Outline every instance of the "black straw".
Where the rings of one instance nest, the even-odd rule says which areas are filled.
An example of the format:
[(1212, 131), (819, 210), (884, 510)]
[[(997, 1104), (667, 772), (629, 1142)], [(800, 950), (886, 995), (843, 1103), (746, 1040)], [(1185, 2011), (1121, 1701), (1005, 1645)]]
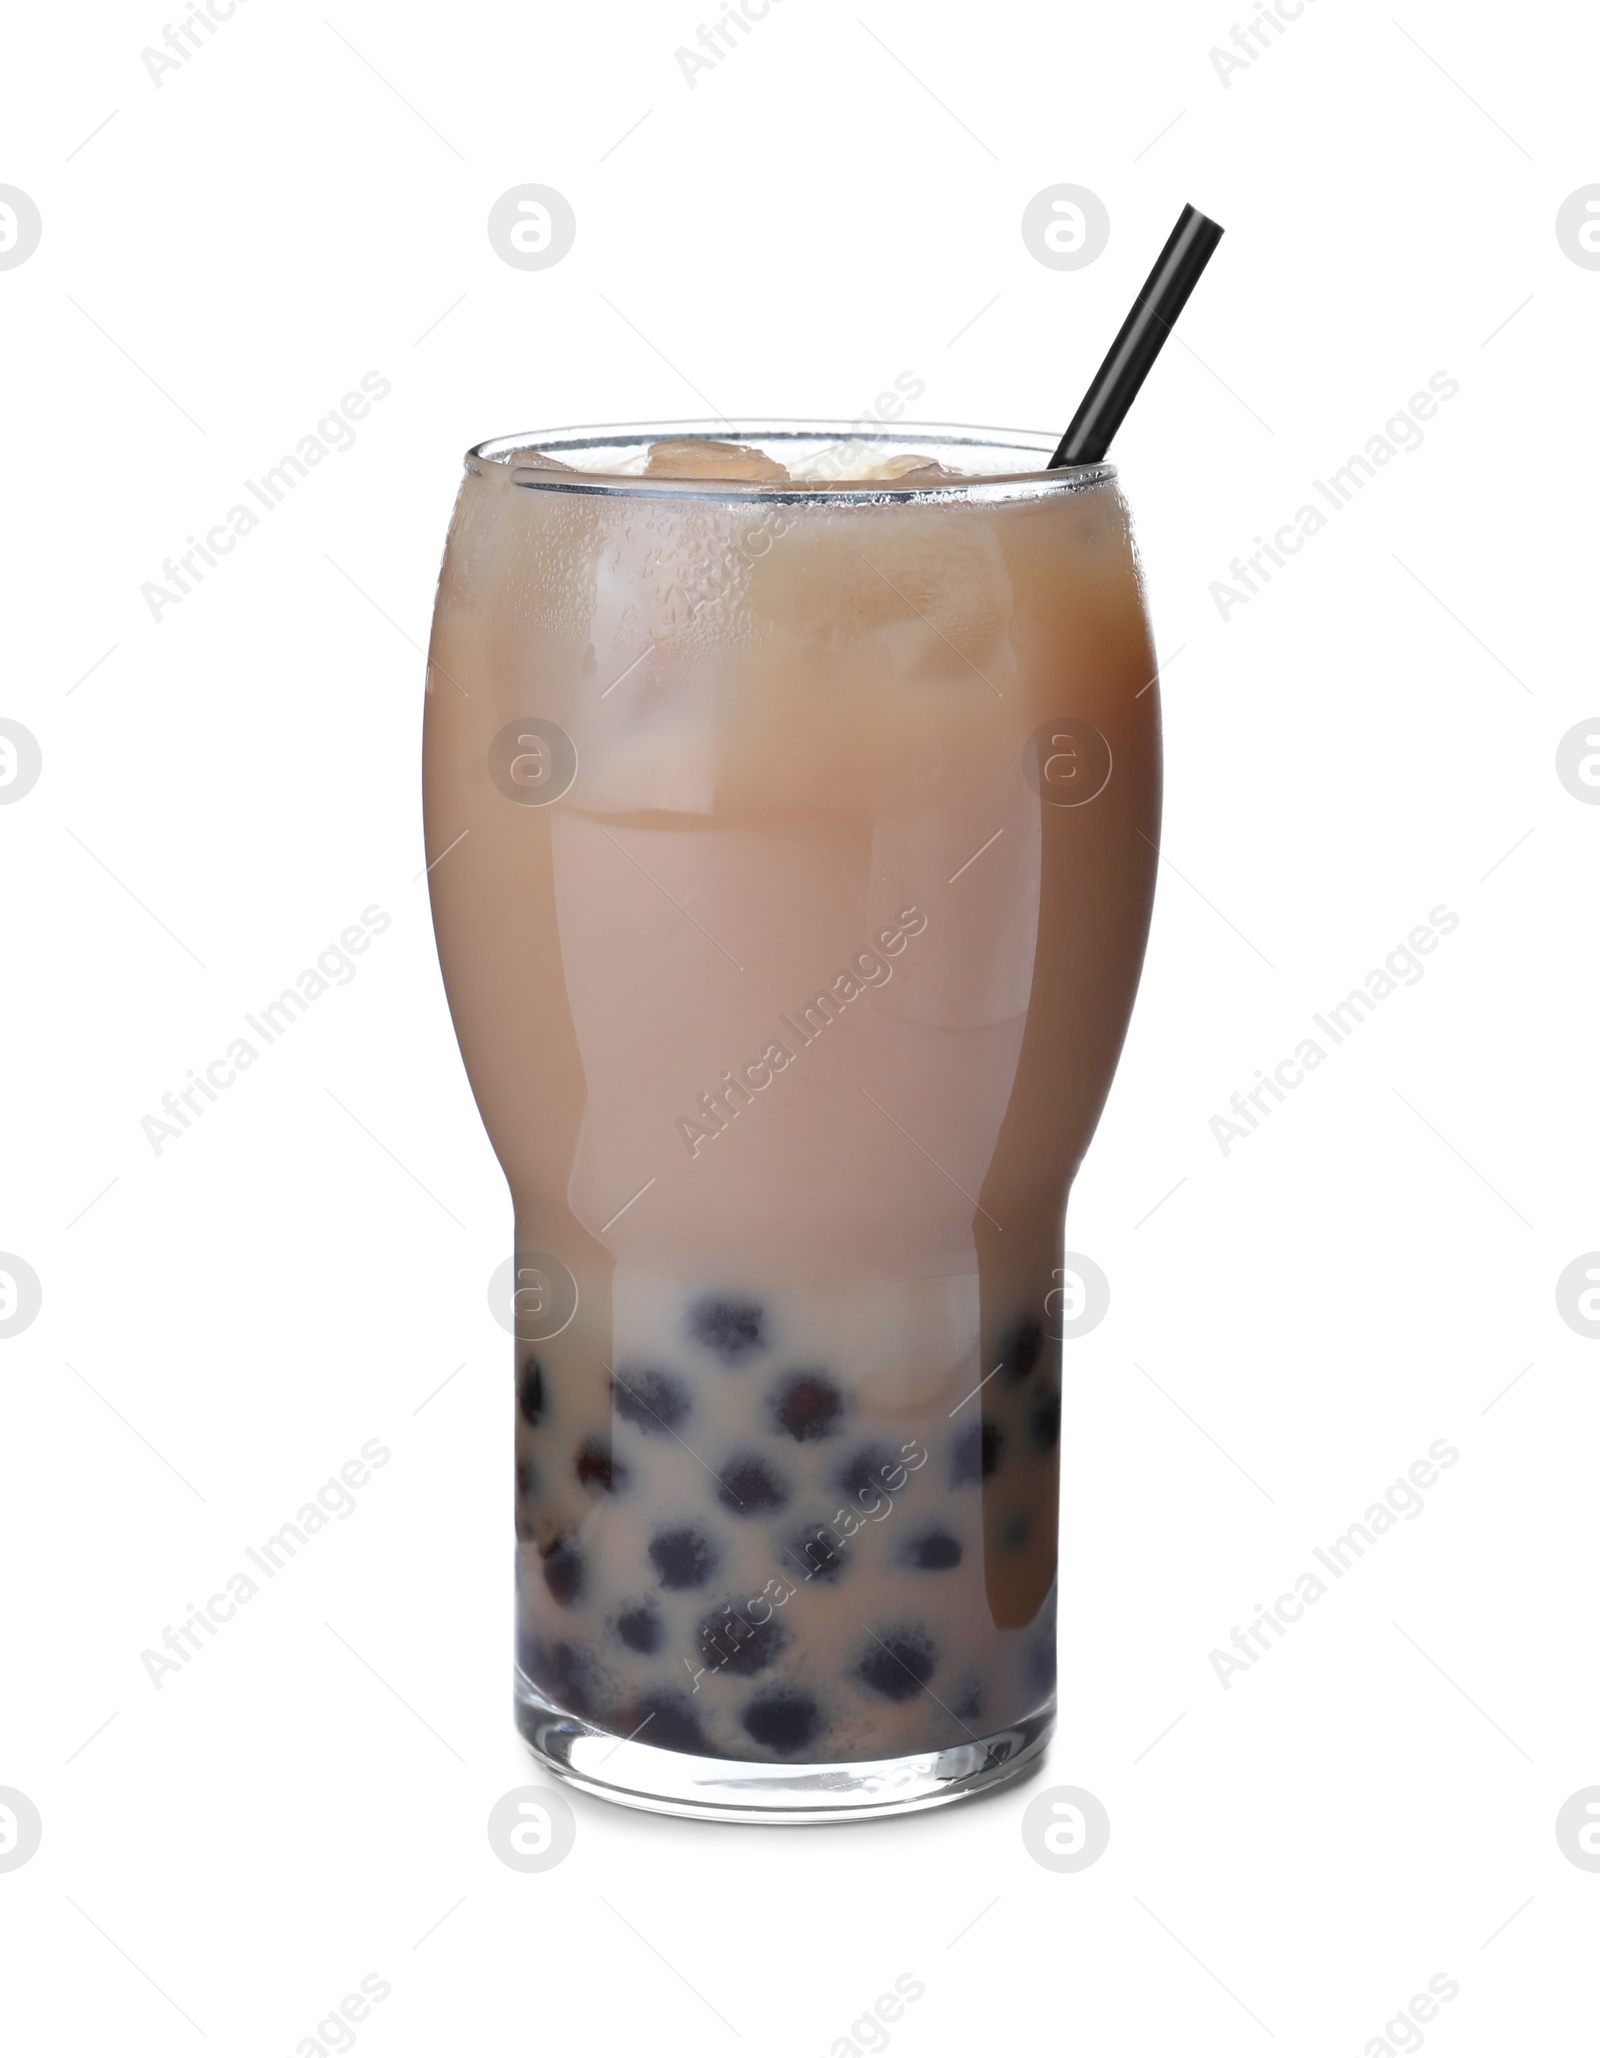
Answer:
[(1050, 469), (1100, 462), (1159, 353), (1171, 329), (1222, 236), (1223, 228), (1187, 204), (1119, 333), (1094, 378), (1052, 458)]

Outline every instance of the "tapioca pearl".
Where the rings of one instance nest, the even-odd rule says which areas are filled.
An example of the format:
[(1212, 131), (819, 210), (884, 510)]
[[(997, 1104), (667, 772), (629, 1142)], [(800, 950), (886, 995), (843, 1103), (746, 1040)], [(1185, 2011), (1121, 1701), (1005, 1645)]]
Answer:
[(982, 1717), (986, 1703), (986, 1689), (980, 1676), (974, 1672), (961, 1675), (946, 1700), (950, 1713), (959, 1722), (965, 1725), (973, 1723)]
[(789, 1374), (776, 1385), (769, 1396), (769, 1410), (778, 1429), (799, 1442), (819, 1441), (837, 1433), (845, 1408), (844, 1398), (838, 1387), (821, 1372), (806, 1371)]
[(927, 1632), (914, 1625), (869, 1630), (869, 1639), (854, 1669), (856, 1677), (871, 1691), (893, 1702), (905, 1702), (920, 1692), (933, 1677), (938, 1665), (938, 1649)]
[(1000, 1363), (1008, 1382), (1019, 1383), (1026, 1379), (1038, 1363), (1043, 1349), (1043, 1333), (1038, 1321), (1026, 1317), (1004, 1338), (1000, 1353)]
[(704, 1588), (719, 1567), (720, 1554), (714, 1542), (703, 1530), (693, 1525), (685, 1525), (657, 1532), (648, 1543), (648, 1554), (662, 1587), (673, 1592)]
[(683, 1692), (671, 1689), (654, 1689), (642, 1694), (634, 1704), (626, 1724), (627, 1740), (660, 1749), (701, 1756), (712, 1755), (712, 1745), (705, 1733), (698, 1713)]
[(535, 1427), (543, 1417), (546, 1404), (545, 1380), (542, 1366), (536, 1357), (530, 1356), (525, 1362), (518, 1379), (517, 1396), (518, 1410), (524, 1422)]
[(1038, 1398), (1029, 1415), (1028, 1428), (1029, 1440), (1034, 1450), (1043, 1455), (1054, 1449), (1059, 1441), (1062, 1398), (1060, 1387), (1056, 1386)]
[(575, 1463), (575, 1471), (579, 1482), (596, 1495), (620, 1494), (627, 1486), (631, 1476), (629, 1468), (614, 1456), (610, 1438), (603, 1436), (590, 1436), (580, 1447)]
[(520, 1499), (527, 1499), (540, 1491), (539, 1476), (531, 1461), (525, 1458), (518, 1458), (515, 1467), (515, 1477), (516, 1493)]
[(647, 1600), (621, 1610), (616, 1620), (615, 1628), (618, 1639), (630, 1650), (643, 1655), (652, 1655), (660, 1648), (664, 1632), (662, 1617), (653, 1602)]
[(810, 1696), (794, 1690), (778, 1689), (763, 1693), (749, 1703), (740, 1716), (741, 1725), (756, 1744), (778, 1756), (790, 1756), (810, 1745), (823, 1730), (825, 1721), (821, 1708)]
[(1055, 1688), (1057, 1669), (1055, 1629), (1052, 1623), (1047, 1632), (1041, 1633), (1026, 1649), (1023, 1662), (1024, 1677), (1029, 1688), (1045, 1694)]
[(612, 1402), (615, 1414), (647, 1435), (669, 1435), (675, 1433), (691, 1411), (691, 1399), (687, 1384), (672, 1374), (651, 1368), (625, 1366), (611, 1376)]
[(913, 1569), (930, 1572), (950, 1570), (961, 1564), (964, 1549), (957, 1537), (942, 1527), (931, 1527), (907, 1539), (902, 1548), (902, 1562)]
[(788, 1632), (774, 1614), (762, 1622), (752, 1622), (729, 1602), (702, 1619), (698, 1629), (698, 1644), (703, 1665), (707, 1671), (724, 1672), (741, 1677), (754, 1677), (772, 1665), (789, 1642)]
[(597, 1712), (599, 1687), (593, 1658), (580, 1644), (566, 1641), (546, 1642), (534, 1643), (528, 1675), (536, 1686), (552, 1701), (567, 1712), (583, 1718)]
[(778, 1512), (788, 1505), (792, 1494), (788, 1482), (767, 1461), (755, 1456), (738, 1456), (726, 1463), (717, 1474), (716, 1498), (728, 1512), (742, 1519), (753, 1519)]
[(730, 1296), (711, 1295), (702, 1297), (690, 1309), (687, 1320), (688, 1332), (692, 1339), (727, 1365), (734, 1365), (768, 1348), (764, 1310), (757, 1301)]
[(1000, 1552), (1011, 1553), (1021, 1549), (1028, 1541), (1032, 1527), (1030, 1517), (1020, 1512), (1015, 1512), (1002, 1521), (996, 1533), (996, 1547)]
[(586, 1562), (580, 1546), (569, 1538), (556, 1542), (543, 1550), (541, 1570), (545, 1584), (552, 1598), (562, 1607), (571, 1607), (580, 1596), (585, 1582)]
[(850, 1562), (850, 1551), (835, 1531), (822, 1523), (803, 1528), (780, 1545), (777, 1554), (778, 1566), (791, 1582), (802, 1585), (816, 1579), (830, 1584), (837, 1581)]
[(884, 1445), (865, 1446), (850, 1457), (836, 1475), (839, 1485), (855, 1506), (866, 1506), (879, 1501), (903, 1487), (909, 1474), (900, 1454)]
[(953, 1486), (972, 1483), (992, 1476), (1000, 1464), (1004, 1446), (1004, 1437), (998, 1423), (986, 1419), (968, 1423), (957, 1434), (951, 1447), (950, 1482)]

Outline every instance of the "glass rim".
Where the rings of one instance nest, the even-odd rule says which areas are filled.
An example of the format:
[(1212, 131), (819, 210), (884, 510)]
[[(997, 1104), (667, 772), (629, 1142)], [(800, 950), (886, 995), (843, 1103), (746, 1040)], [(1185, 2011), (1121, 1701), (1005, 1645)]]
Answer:
[[(519, 490), (635, 498), (770, 504), (988, 503), (1087, 491), (1116, 483), (1116, 468), (1106, 463), (1049, 469), (1057, 438), (1034, 431), (951, 424), (755, 418), (722, 422), (705, 419), (569, 426), (496, 437), (472, 447), (465, 455), (465, 470), (480, 477), (491, 464)], [(724, 480), (649, 478), (629, 473), (561, 473), (513, 462), (519, 454), (536, 451), (560, 458), (569, 452), (637, 451), (650, 442), (669, 439), (751, 442), (778, 456), (783, 445), (814, 444), (821, 448), (857, 443), (873, 448), (913, 449), (931, 456), (989, 451), (1020, 462), (965, 478), (907, 487), (890, 480)]]

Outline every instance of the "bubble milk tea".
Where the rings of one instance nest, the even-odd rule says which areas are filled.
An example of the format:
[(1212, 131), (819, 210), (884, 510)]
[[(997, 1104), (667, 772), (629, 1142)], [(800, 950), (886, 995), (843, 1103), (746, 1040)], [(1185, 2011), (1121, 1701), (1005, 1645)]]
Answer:
[(1062, 1341), (1078, 1287), (1062, 1260), (1067, 1191), (1105, 1102), (1141, 972), (1161, 810), (1158, 686), (1128, 514), (1108, 466), (1046, 474), (1048, 443), (933, 429), (833, 445), (814, 429), (756, 429), (717, 439), (593, 431), (485, 445), (469, 456), (440, 575), (425, 708), (425, 832), (440, 963), (469, 1082), (513, 1195), (518, 1720), (546, 1764), (600, 1793), (687, 1813), (856, 1813), (925, 1804), (1011, 1776), (1042, 1749), (1053, 1718)]

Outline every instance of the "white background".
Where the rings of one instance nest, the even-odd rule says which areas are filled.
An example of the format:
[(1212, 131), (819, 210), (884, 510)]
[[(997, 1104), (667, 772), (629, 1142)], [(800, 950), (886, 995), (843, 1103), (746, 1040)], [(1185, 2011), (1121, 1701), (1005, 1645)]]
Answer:
[[(832, 2050), (903, 1972), (927, 1988), (889, 2035), (898, 2049), (1362, 2053), (1436, 1973), (1461, 1989), (1423, 2033), (1440, 2054), (1583, 2048), (1600, 1881), (1557, 1848), (1556, 1808), (1600, 1776), (1593, 1615), (1600, 1348), (1559, 1318), (1555, 1278), (1600, 1239), (1593, 1179), (1594, 809), (1557, 783), (1557, 742), (1600, 707), (1590, 631), (1596, 274), (1557, 246), (1558, 205), (1593, 180), (1596, 25), (1584, 12), (1318, 1), (1226, 86), (1210, 61), (1233, 7), (943, 9), (786, 0), (692, 88), (675, 61), (696, 7), (308, 6), (251, 0), (158, 88), (140, 61), (160, 7), (22, 9), (8, 31), (1, 174), (42, 210), (38, 252), (3, 272), (5, 665), (0, 711), (40, 739), (44, 776), (1, 820), (9, 1012), (0, 1241), (40, 1274), (43, 1313), (0, 1349), (0, 1553), (6, 1589), (0, 1776), (41, 1811), (39, 1853), (0, 1879), (10, 2049), (294, 2053), (369, 1972), (393, 1986), (356, 2035), (370, 2052)], [(510, 1211), (455, 1051), (428, 926), (417, 786), (422, 660), (438, 558), (465, 445), (531, 425), (735, 413), (854, 416), (905, 370), (925, 380), (923, 419), (1059, 428), (1186, 198), (1228, 235), (1117, 445), (1167, 667), (1168, 851), (1134, 1029), (1068, 1225), (1112, 1280), (1112, 1312), (1067, 1360), (1061, 1726), (1043, 1781), (981, 1806), (857, 1829), (784, 1833), (658, 1821), (579, 1799), (572, 1856), (536, 1877), (502, 1866), (484, 1834), (492, 1803), (535, 1776), (510, 1724), (509, 1345), (485, 1301)], [(139, 1123), (371, 903), (393, 922), (338, 988), (159, 1157)], [(139, 590), (371, 370), (393, 382), (359, 433), (159, 622)], [(158, 1692), (139, 1658), (373, 1436), (394, 1454), (331, 1527)], [(1461, 1457), (1348, 1577), (1226, 1691), (1208, 1657), (1441, 1436)], [(1207, 1125), (1441, 902), (1460, 926), (1324, 1067), (1225, 1157)], [(1460, 393), (1271, 584), (1224, 621), (1208, 590), (1440, 370)], [(1042, 1870), (1018, 1835), (1031, 1793), (1082, 1785), (1110, 1811), (1110, 1849), (1084, 1873)], [(529, 180), (568, 196), (578, 239), (554, 269), (511, 270), (484, 233), (493, 200)], [(1086, 270), (1047, 270), (1022, 244), (1024, 205), (1059, 181), (1102, 196), (1112, 237)]]

